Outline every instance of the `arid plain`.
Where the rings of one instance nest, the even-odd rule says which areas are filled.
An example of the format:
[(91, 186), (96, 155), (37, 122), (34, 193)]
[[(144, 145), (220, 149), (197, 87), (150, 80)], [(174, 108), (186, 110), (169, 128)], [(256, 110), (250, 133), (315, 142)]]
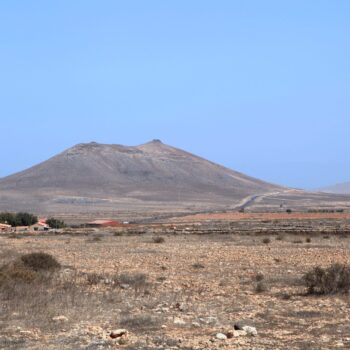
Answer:
[[(36, 235), (5, 235), (0, 238), (1, 261), (12, 261), (24, 254), (39, 252), (51, 254), (61, 265), (48, 280), (34, 281), (29, 289), (18, 285), (6, 296), (2, 290), (2, 309), (0, 321), (0, 349), (149, 349), (319, 349), (350, 348), (350, 300), (346, 294), (334, 293), (324, 295), (308, 294), (302, 276), (316, 266), (325, 267), (335, 263), (350, 264), (350, 219), (348, 214), (335, 213), (321, 214), (284, 214), (218, 213), (211, 217), (192, 216), (165, 220), (161, 223), (140, 225), (111, 229), (68, 229), (56, 233)], [(118, 330), (127, 333), (112, 339), (111, 335)]]

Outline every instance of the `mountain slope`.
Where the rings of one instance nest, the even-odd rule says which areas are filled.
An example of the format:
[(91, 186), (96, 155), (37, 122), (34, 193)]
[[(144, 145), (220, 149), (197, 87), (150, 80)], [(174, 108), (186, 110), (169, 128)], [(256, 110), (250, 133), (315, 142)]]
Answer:
[(346, 183), (341, 183), (331, 186), (325, 188), (321, 188), (320, 191), (322, 192), (338, 194), (350, 194), (350, 182), (344, 182)]
[(251, 195), (279, 190), (280, 187), (247, 176), (213, 163), (189, 153), (154, 140), (143, 145), (132, 147), (117, 145), (107, 145), (95, 143), (79, 144), (38, 165), (0, 180), (0, 209), (16, 210), (21, 209), (50, 212), (59, 211), (91, 210), (100, 211), (119, 207), (132, 208), (152, 205), (161, 207), (167, 205), (182, 207), (194, 206), (199, 207), (217, 207), (231, 205), (245, 197)]

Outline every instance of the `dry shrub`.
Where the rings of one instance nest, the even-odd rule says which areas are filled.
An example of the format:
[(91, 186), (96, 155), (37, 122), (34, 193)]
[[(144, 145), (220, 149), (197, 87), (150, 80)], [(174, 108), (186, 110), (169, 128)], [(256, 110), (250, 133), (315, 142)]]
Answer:
[[(0, 302), (2, 315), (2, 319), (9, 323), (15, 321), (17, 325), (28, 327), (33, 327), (43, 329), (52, 329), (57, 328), (57, 323), (53, 322), (52, 318), (59, 315), (63, 315), (67, 316), (70, 322), (74, 320), (79, 320), (83, 314), (89, 315), (98, 308), (107, 305), (106, 298), (102, 300), (95, 292), (88, 289), (88, 284), (85, 277), (80, 279), (80, 275), (76, 272), (70, 273), (58, 271), (59, 263), (50, 255), (42, 253), (35, 253), (21, 256), (12, 261), (9, 261), (0, 267)], [(17, 313), (19, 316), (12, 316)]]
[(153, 243), (158, 243), (158, 244), (166, 242), (164, 241), (166, 240), (162, 237), (158, 236), (157, 237), (153, 237)]
[(142, 292), (142, 291), (146, 293), (147, 292), (147, 288), (150, 287), (150, 283), (148, 282), (148, 278), (146, 274), (142, 273), (122, 273), (114, 279), (114, 285), (118, 285), (121, 286), (126, 285), (132, 287), (136, 293)]
[(20, 264), (16, 263), (12, 263), (2, 267), (0, 271), (0, 287), (4, 288), (9, 285), (15, 283), (31, 283), (35, 281), (39, 277), (36, 272)]
[(258, 293), (262, 293), (266, 291), (267, 291), (267, 286), (265, 282), (264, 281), (260, 281), (256, 283), (255, 292)]
[(254, 280), (257, 282), (259, 282), (263, 281), (265, 277), (264, 276), (260, 271), (259, 273), (258, 273), (254, 276)]
[(123, 273), (119, 275), (118, 282), (121, 284), (126, 284), (132, 286), (138, 285), (142, 285), (146, 283), (147, 279), (147, 275), (143, 273)]
[(102, 241), (102, 238), (98, 236), (94, 236), (91, 238), (86, 240), (87, 243), (97, 243)]
[(48, 271), (58, 269), (62, 266), (57, 262), (57, 261), (52, 255), (40, 252), (38, 253), (32, 253), (21, 256), (21, 260), (24, 266), (31, 269), (35, 271)]
[(203, 269), (206, 267), (201, 263), (195, 263), (191, 266), (195, 269)]
[(19, 258), (0, 267), (0, 286), (2, 290), (6, 289), (8, 291), (16, 286), (23, 284), (30, 284), (35, 282), (39, 283), (49, 280), (55, 271), (60, 268), (60, 265), (55, 258), (48, 254), (44, 253), (32, 253), (23, 255)]
[(261, 241), (265, 244), (267, 244), (271, 243), (271, 242), (270, 238), (265, 238)]
[(91, 273), (87, 274), (87, 281), (89, 285), (96, 285), (100, 283), (102, 279), (102, 276), (100, 274), (94, 273)]
[(304, 285), (306, 286), (309, 294), (325, 294), (348, 293), (350, 290), (350, 266), (339, 264), (334, 264), (327, 268), (316, 267), (311, 270), (304, 275), (303, 278)]
[(143, 314), (139, 315), (128, 315), (123, 317), (120, 321), (120, 326), (124, 328), (130, 329), (135, 332), (146, 331), (157, 330), (161, 327), (163, 319), (162, 318), (158, 316), (156, 317), (149, 314)]

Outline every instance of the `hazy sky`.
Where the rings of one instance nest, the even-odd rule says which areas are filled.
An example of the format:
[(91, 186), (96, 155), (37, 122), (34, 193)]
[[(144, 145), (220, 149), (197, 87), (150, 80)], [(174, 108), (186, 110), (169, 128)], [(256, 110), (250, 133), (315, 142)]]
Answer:
[(229, 0), (123, 1), (83, 0), (37, 1), (12, 0), (0, 2), (0, 177), (33, 165), (77, 143), (93, 141), (134, 145), (158, 138), (164, 142), (187, 150), (229, 167), (272, 182), (296, 187), (313, 188), (350, 179), (349, 139), (350, 118), (350, 1), (346, 0), (263, 0)]

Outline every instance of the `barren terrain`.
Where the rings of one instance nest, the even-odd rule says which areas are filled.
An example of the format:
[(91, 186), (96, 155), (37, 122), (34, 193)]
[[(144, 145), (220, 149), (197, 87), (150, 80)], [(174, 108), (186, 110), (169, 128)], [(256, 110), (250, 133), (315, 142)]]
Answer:
[[(334, 262), (350, 264), (350, 215), (339, 213), (327, 218), (315, 214), (296, 218), (292, 216), (262, 218), (261, 214), (247, 214), (243, 220), (207, 221), (197, 215), (195, 222), (174, 223), (170, 220), (165, 224), (132, 226), (128, 229), (100, 230), (93, 231), (73, 230), (51, 236), (1, 236), (0, 241), (2, 263), (25, 253), (42, 252), (52, 254), (63, 265), (58, 274), (60, 280), (50, 294), (45, 293), (45, 288), (28, 288), (6, 296), (2, 292), (0, 324), (0, 349), (149, 349), (319, 349), (350, 348), (350, 300), (348, 295), (307, 295), (305, 286), (300, 281), (304, 273), (315, 266), (328, 266)], [(258, 336), (250, 336), (234, 329), (235, 324), (256, 327)], [(110, 333), (117, 329), (125, 329), (129, 333), (121, 340), (110, 338)], [(233, 335), (231, 339), (219, 340), (218, 333)]]

